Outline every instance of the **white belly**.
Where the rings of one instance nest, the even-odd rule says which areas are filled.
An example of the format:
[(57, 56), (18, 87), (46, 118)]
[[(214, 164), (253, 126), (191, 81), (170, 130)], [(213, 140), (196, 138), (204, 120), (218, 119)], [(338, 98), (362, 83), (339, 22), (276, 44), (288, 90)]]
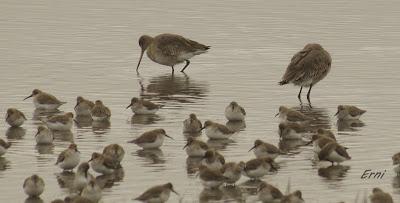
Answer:
[(257, 169), (253, 170), (248, 170), (244, 172), (244, 176), (245, 175), (250, 178), (258, 178), (262, 177), (267, 174), (268, 174), (269, 170), (270, 169), (267, 169), (261, 166), (260, 165)]
[(63, 162), (59, 163), (59, 167), (65, 170), (70, 170), (74, 168), (79, 164), (80, 160), (80, 156), (78, 152), (73, 154), (71, 154), (73, 155), (67, 158), (65, 158)]
[(4, 155), (7, 151), (7, 149), (1, 146), (0, 147), (0, 156)]
[(227, 139), (233, 134), (224, 134), (216, 128), (211, 127), (207, 127), (205, 130), (205, 134), (211, 139)]
[(53, 142), (53, 138), (52, 134), (48, 134), (44, 135), (42, 134), (38, 134), (40, 135), (37, 135), (35, 139), (37, 144), (41, 145), (44, 144), (42, 145), (47, 144), (52, 144)]
[(49, 129), (57, 131), (67, 131), (71, 129), (72, 127), (72, 122), (67, 122), (69, 123), (65, 124), (58, 122), (53, 123), (51, 122), (47, 122), (46, 125), (47, 125)]
[(348, 159), (344, 158), (346, 157), (340, 156), (340, 155), (335, 152), (337, 151), (334, 151), (328, 156), (328, 160), (335, 162), (340, 163)]
[(115, 171), (112, 169), (108, 168), (101, 164), (97, 164), (91, 163), (91, 166), (94, 171), (98, 173), (104, 174), (106, 175), (111, 174)]
[(141, 147), (145, 149), (149, 149), (160, 148), (158, 147), (162, 146), (164, 140), (164, 136), (160, 136), (154, 141), (156, 142), (148, 143), (143, 143), (137, 144)]
[(225, 117), (230, 121), (243, 121), (245, 119), (245, 115), (239, 110), (236, 110), (236, 108), (233, 112), (232, 109), (228, 107), (225, 111)]
[(27, 184), (24, 188), (25, 193), (30, 196), (38, 196), (42, 194), (44, 190), (44, 186), (39, 184), (36, 185), (32, 184)]
[(193, 157), (203, 157), (205, 154), (206, 152), (207, 151), (199, 147), (195, 147), (189, 146), (186, 148), (186, 152), (188, 156)]
[(33, 101), (33, 102), (36, 109), (52, 110), (54, 110), (61, 106), (63, 104), (42, 104), (38, 103), (34, 98)]
[(17, 119), (12, 122), (8, 122), (10, 126), (14, 127), (18, 127), (22, 125), (24, 123), (25, 119), (22, 117), (21, 117)]
[(159, 109), (154, 109), (150, 110), (145, 107), (141, 106), (143, 107), (137, 107), (133, 105), (131, 108), (132, 112), (135, 114), (141, 115), (144, 114), (142, 115), (151, 114), (155, 114), (158, 110)]

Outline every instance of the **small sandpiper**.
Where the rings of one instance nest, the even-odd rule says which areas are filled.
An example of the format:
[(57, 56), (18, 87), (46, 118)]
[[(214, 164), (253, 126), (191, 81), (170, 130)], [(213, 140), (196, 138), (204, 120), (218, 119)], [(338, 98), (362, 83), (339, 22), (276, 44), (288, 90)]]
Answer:
[(200, 132), (202, 128), (202, 124), (201, 122), (194, 113), (191, 113), (187, 119), (183, 121), (183, 132), (186, 133), (198, 133)]
[(325, 145), (332, 142), (336, 142), (337, 141), (329, 137), (322, 135), (316, 134), (314, 135), (313, 135), (311, 140), (310, 143), (313, 143), (313, 151), (318, 154)]
[(400, 177), (400, 152), (397, 153), (392, 156), (393, 166), (394, 164), (394, 170), (398, 177), (399, 175)]
[(245, 164), (245, 167), (243, 171), (243, 174), (248, 177), (252, 179), (258, 179), (268, 174), (271, 170), (271, 169), (276, 170), (275, 166), (273, 165), (275, 164), (271, 158), (258, 158), (247, 161)]
[(169, 66), (172, 68), (172, 73), (174, 73), (174, 66), (179, 63), (186, 62), (186, 64), (181, 71), (182, 73), (187, 68), (190, 63), (189, 59), (196, 55), (206, 53), (210, 46), (207, 46), (194, 41), (175, 34), (161, 34), (153, 37), (146, 35), (142, 35), (139, 39), (139, 45), (141, 48), (141, 54), (137, 66), (136, 71), (138, 72), (139, 67), (144, 53), (147, 48), (147, 56), (153, 61), (162, 65)]
[(246, 113), (243, 107), (240, 106), (237, 102), (233, 101), (225, 108), (225, 117), (230, 121), (242, 121), (245, 119)]
[(272, 159), (273, 161), (278, 155), (282, 154), (281, 150), (275, 146), (271, 144), (264, 142), (258, 139), (254, 142), (254, 146), (248, 151), (254, 150), (254, 153), (257, 158), (263, 158), (267, 157)]
[(213, 170), (220, 170), (223, 166), (225, 164), (225, 160), (223, 156), (221, 154), (214, 150), (207, 150), (207, 151), (204, 156), (201, 162), (202, 165), (204, 165)]
[(278, 116), (279, 114), (280, 119), (283, 121), (295, 122), (304, 123), (308, 121), (313, 120), (313, 118), (306, 115), (300, 112), (290, 108), (284, 106), (280, 106), (279, 108), (279, 112), (274, 116)]
[(107, 157), (111, 158), (115, 166), (115, 167), (120, 168), (121, 166), (121, 164), (120, 164), (124, 157), (125, 153), (123, 147), (118, 144), (109, 144), (111, 145), (107, 145), (103, 150), (103, 155)]
[(80, 196), (86, 198), (90, 200), (94, 203), (98, 203), (99, 201), (102, 197), (102, 191), (100, 187), (95, 181), (96, 180), (90, 180), (88, 184), (86, 186), (82, 191)]
[(52, 144), (54, 139), (53, 133), (46, 127), (42, 125), (39, 125), (37, 129), (37, 133), (35, 134), (35, 138), (37, 145), (45, 145)]
[(283, 195), (279, 189), (265, 182), (263, 182), (259, 185), (257, 193), (258, 194), (258, 198), (261, 202), (276, 203), (280, 203), (282, 198), (283, 198)]
[(297, 190), (292, 193), (287, 195), (286, 195), (282, 198), (281, 203), (305, 203), (305, 201), (303, 200), (301, 191)]
[(205, 143), (204, 142), (191, 137), (190, 136), (187, 140), (187, 144), (182, 148), (185, 149), (188, 156), (191, 157), (203, 157), (209, 148), (209, 146)]
[(88, 171), (90, 167), (88, 163), (87, 162), (83, 162), (78, 166), (77, 171), (74, 178), (73, 183), (73, 189), (74, 191), (78, 191), (80, 193), (86, 186), (89, 182), (91, 180), (95, 178), (88, 172)]
[(11, 145), (11, 143), (7, 142), (6, 142), (2, 139), (0, 137), (0, 156), (4, 155), (7, 151), (7, 150)]
[(372, 193), (369, 197), (371, 201), (371, 203), (393, 203), (393, 200), (390, 194), (383, 191), (382, 189), (378, 188), (373, 188)]
[(298, 94), (298, 99), (301, 100), (301, 94), (303, 87), (309, 87), (307, 98), (310, 103), (310, 95), (312, 87), (321, 80), (325, 78), (329, 72), (331, 68), (331, 64), (332, 60), (330, 55), (320, 44), (314, 43), (309, 43), (301, 50), (294, 55), (283, 76), (281, 82), (280, 80), (279, 85), (284, 85), (289, 83), (293, 83), (294, 85), (301, 86), (300, 90)]
[(204, 165), (201, 165), (199, 168), (199, 177), (202, 183), (205, 188), (217, 188), (221, 185), (226, 181), (228, 180), (228, 178), (224, 177), (220, 170), (214, 170)]
[(77, 117), (80, 116), (86, 117), (91, 116), (91, 110), (94, 106), (94, 103), (91, 101), (86, 99), (81, 96), (78, 96), (77, 98), (77, 102), (74, 108), (75, 112)]
[(68, 112), (63, 115), (57, 115), (51, 116), (46, 119), (43, 119), (43, 121), (47, 126), (50, 129), (56, 131), (67, 131), (71, 130), (73, 123), (73, 118), (74, 116), (72, 112)]
[(303, 135), (303, 134), (307, 132), (307, 127), (304, 125), (294, 122), (284, 122), (279, 124), (279, 133), (280, 139), (285, 140), (295, 140), (302, 139)]
[(205, 129), (205, 134), (211, 139), (227, 139), (232, 136), (235, 132), (231, 130), (224, 125), (207, 120), (207, 122), (206, 120), (202, 129)]
[(32, 92), (32, 94), (24, 99), (25, 100), (31, 97), (33, 97), (33, 102), (36, 109), (51, 110), (55, 110), (61, 106), (62, 105), (66, 103), (59, 100), (54, 96), (38, 89), (34, 89)]
[(169, 137), (167, 138), (173, 139), (173, 138), (166, 134), (165, 130), (163, 129), (154, 129), (156, 130), (147, 131), (137, 138), (133, 140), (128, 142), (128, 143), (132, 143), (136, 144), (144, 149), (151, 149), (158, 148), (162, 145), (164, 141), (164, 137)]
[(97, 100), (96, 99), (95, 104), (91, 111), (91, 114), (93, 121), (109, 121), (111, 116), (111, 112), (109, 108), (105, 106), (101, 100)]
[(159, 203), (163, 203), (168, 201), (171, 191), (178, 195), (179, 195), (174, 189), (172, 183), (166, 183), (166, 184), (154, 186), (147, 190), (142, 194), (138, 197), (134, 199), (139, 201), (146, 202), (151, 203), (149, 202)]
[(60, 165), (58, 166), (65, 171), (66, 170), (72, 170), (79, 164), (80, 160), (80, 153), (77, 148), (77, 145), (75, 144), (70, 144), (68, 148), (60, 153), (57, 160), (56, 165)]
[(338, 164), (340, 163), (347, 160), (350, 160), (351, 158), (348, 153), (347, 154), (346, 148), (335, 142), (330, 142), (324, 146), (318, 154), (318, 158), (322, 161), (323, 160), (328, 161), (332, 163), (332, 166), (336, 161)]
[(134, 97), (131, 99), (131, 103), (126, 107), (126, 109), (131, 108), (131, 109), (134, 114), (141, 115), (155, 114), (161, 107), (161, 106), (154, 103), (150, 101), (147, 101), (142, 98), (140, 99), (136, 97)]
[(40, 177), (37, 175), (35, 174), (31, 176), (27, 178), (26, 178), (23, 184), (23, 188), (25, 193), (30, 197), (38, 197), (43, 193), (45, 186), (44, 180)]
[(225, 163), (223, 166), (221, 170), (222, 175), (227, 178), (225, 181), (227, 184), (234, 185), (240, 178), (245, 166), (245, 163), (241, 161), (242, 162), (237, 163), (233, 162)]
[(337, 108), (337, 112), (335, 115), (338, 119), (345, 120), (355, 120), (359, 119), (361, 115), (362, 115), (367, 111), (365, 110), (359, 109), (358, 107), (349, 105), (339, 105)]
[(18, 127), (20, 126), (27, 120), (25, 116), (22, 112), (17, 109), (13, 108), (9, 108), (8, 110), (7, 108), (6, 118), (6, 122), (12, 127)]
[(91, 167), (95, 172), (100, 173), (106, 175), (111, 174), (113, 173), (115, 169), (115, 165), (112, 159), (101, 154), (96, 152), (95, 151), (92, 155), (91, 159), (87, 162), (90, 162)]

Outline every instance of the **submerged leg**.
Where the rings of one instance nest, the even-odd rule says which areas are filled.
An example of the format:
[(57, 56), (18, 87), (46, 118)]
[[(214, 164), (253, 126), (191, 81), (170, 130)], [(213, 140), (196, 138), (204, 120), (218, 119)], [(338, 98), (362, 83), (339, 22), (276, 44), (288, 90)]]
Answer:
[(301, 100), (301, 94), (303, 86), (302, 85), (298, 94), (298, 99)]
[(174, 66), (171, 66), (172, 70), (172, 74), (174, 74)]
[(313, 85), (311, 84), (308, 91), (307, 95), (307, 99), (309, 103), (311, 103), (310, 100), (310, 96), (311, 90)]
[(186, 65), (184, 67), (181, 71), (181, 72), (185, 72), (183, 71), (189, 66), (190, 62), (189, 60), (184, 60), (186, 61)]

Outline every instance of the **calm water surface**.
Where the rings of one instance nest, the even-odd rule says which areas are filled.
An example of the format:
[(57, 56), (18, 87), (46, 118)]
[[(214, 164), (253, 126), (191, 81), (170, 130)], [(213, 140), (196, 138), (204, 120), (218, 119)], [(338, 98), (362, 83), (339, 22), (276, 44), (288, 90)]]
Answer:
[[(391, 155), (399, 151), (400, 135), (397, 129), (400, 116), (399, 99), (400, 29), (398, 25), (400, 2), (396, 1), (283, 1), (267, 2), (260, 0), (246, 2), (240, 1), (139, 1), (133, 0), (99, 1), (55, 1), (49, 0), (27, 1), (1, 0), (0, 25), (0, 112), (5, 115), (6, 108), (15, 107), (23, 111), (29, 119), (20, 129), (10, 129), (4, 121), (0, 123), (1, 138), (13, 143), (6, 155), (0, 158), (0, 201), (22, 202), (26, 199), (21, 186), (26, 177), (36, 172), (46, 180), (46, 190), (41, 197), (45, 203), (68, 195), (68, 177), (59, 175), (60, 169), (54, 165), (57, 156), (72, 140), (78, 144), (82, 160), (89, 160), (91, 153), (111, 143), (120, 143), (127, 151), (123, 164), (123, 170), (115, 181), (103, 190), (103, 202), (128, 202), (151, 186), (171, 181), (182, 198), (172, 195), (169, 202), (195, 202), (211, 200), (255, 202), (254, 185), (243, 178), (239, 181), (240, 189), (203, 190), (195, 172), (196, 160), (188, 159), (182, 148), (186, 140), (181, 131), (183, 120), (194, 111), (201, 120), (211, 119), (226, 124), (223, 114), (224, 107), (234, 99), (247, 110), (246, 128), (226, 142), (214, 142), (208, 143), (218, 148), (228, 161), (250, 160), (255, 155), (247, 152), (255, 139), (262, 139), (297, 153), (276, 159), (281, 168), (276, 174), (262, 178), (284, 191), (290, 177), (291, 190), (301, 189), (306, 202), (354, 202), (357, 192), (363, 193), (377, 186), (391, 193), (396, 201), (400, 201), (400, 182), (392, 172)], [(329, 128), (338, 134), (338, 141), (348, 147), (352, 159), (335, 168), (313, 161), (312, 147), (292, 147), (293, 143), (279, 143), (277, 132), (279, 122), (274, 116), (280, 104), (300, 108), (296, 95), (299, 88), (291, 86), (282, 87), (277, 84), (292, 56), (308, 42), (319, 42), (332, 54), (333, 62), (331, 73), (312, 90), (313, 110), (304, 106), (303, 111), (317, 118), (312, 126)], [(74, 126), (72, 132), (63, 139), (56, 139), (53, 147), (35, 147), (34, 139), (41, 112), (34, 112), (32, 101), (21, 101), (35, 88), (43, 89), (68, 102), (59, 109), (66, 112), (74, 109), (76, 96), (81, 95), (93, 100), (101, 99), (113, 112), (109, 125), (90, 125)], [(211, 46), (209, 53), (193, 58), (186, 75), (178, 73), (171, 77), (170, 68), (158, 65), (145, 58), (142, 62), (139, 76), (134, 71), (140, 52), (137, 41), (141, 34), (155, 35), (163, 32), (178, 33)], [(162, 127), (176, 140), (167, 140), (159, 151), (143, 152), (137, 146), (125, 143), (146, 131)], [(363, 127), (353, 127), (346, 123), (337, 123), (333, 116), (338, 104), (354, 104), (369, 111), (362, 117)], [(132, 116), (131, 110), (125, 110), (132, 96), (141, 96), (166, 106), (156, 116), (148, 117)], [(365, 169), (388, 171), (382, 180), (361, 180), (360, 177)]]

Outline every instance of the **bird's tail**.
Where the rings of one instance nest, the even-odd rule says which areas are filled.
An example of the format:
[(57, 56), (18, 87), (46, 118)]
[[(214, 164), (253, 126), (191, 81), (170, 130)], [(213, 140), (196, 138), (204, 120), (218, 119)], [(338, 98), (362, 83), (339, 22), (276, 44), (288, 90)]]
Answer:
[(283, 80), (278, 83), (279, 85), (283, 85), (288, 84), (288, 81)]

